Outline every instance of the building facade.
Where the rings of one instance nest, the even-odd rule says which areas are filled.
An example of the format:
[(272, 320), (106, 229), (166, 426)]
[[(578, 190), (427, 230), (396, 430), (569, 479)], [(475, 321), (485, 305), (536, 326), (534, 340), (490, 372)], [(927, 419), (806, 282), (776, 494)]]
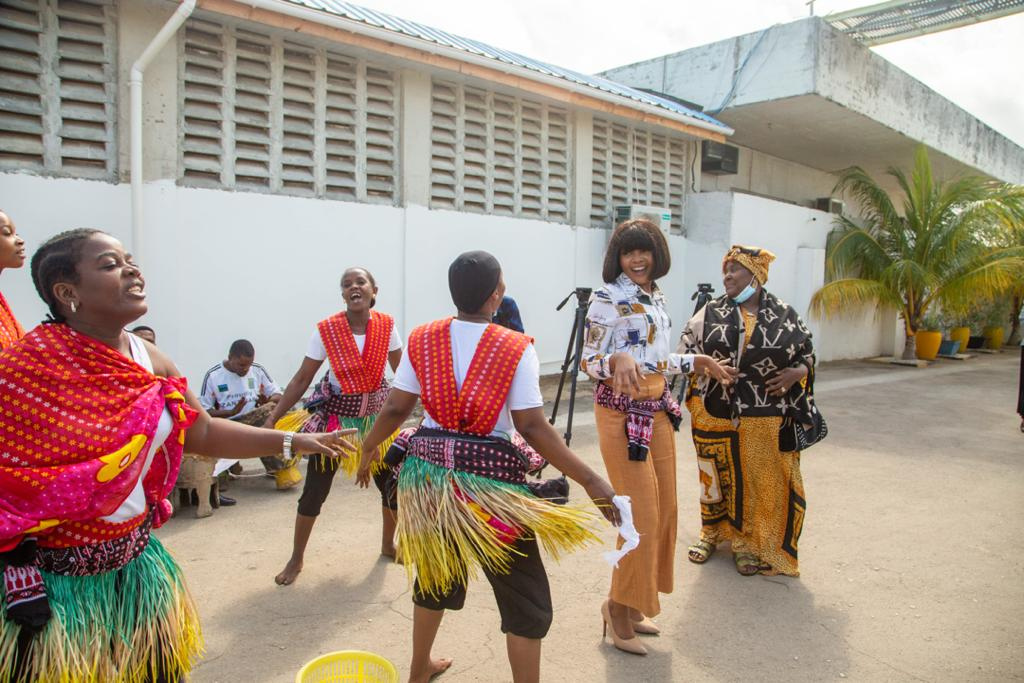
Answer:
[[(419, 323), (451, 313), (446, 266), (458, 252), (478, 248), (495, 252), (547, 372), (559, 368), (572, 322), (572, 312), (554, 306), (576, 286), (599, 287), (602, 256), (617, 205), (644, 205), (669, 209), (666, 231), (675, 265), (663, 282), (677, 329), (692, 310), (690, 295), (701, 280), (719, 285), (721, 256), (730, 241), (758, 243), (779, 253), (770, 288), (802, 308), (821, 279), (830, 214), (805, 206), (806, 200), (830, 194), (829, 171), (746, 146), (734, 179), (700, 173), (702, 141), (726, 141), (732, 127), (675, 100), (567, 70), (337, 2), (202, 0), (145, 70), (142, 91), (142, 185), (133, 226), (129, 84), (132, 65), (178, 6), (166, 0), (2, 0), (0, 70), (0, 207), (11, 215), (32, 249), (48, 236), (71, 227), (101, 227), (122, 239), (144, 267), (151, 310), (145, 320), (186, 374), (196, 379), (239, 336), (253, 340), (261, 363), (283, 378), (297, 367), (316, 321), (342, 308), (338, 280), (346, 266), (368, 267), (381, 287), (377, 306), (394, 315), (403, 334)], [(822, 358), (860, 357), (892, 351), (895, 322), (870, 316), (861, 321), (839, 321), (818, 325)], [(45, 313), (26, 270), (5, 273), (0, 285), (26, 327)], [(617, 79), (690, 101), (702, 101), (632, 76)]]

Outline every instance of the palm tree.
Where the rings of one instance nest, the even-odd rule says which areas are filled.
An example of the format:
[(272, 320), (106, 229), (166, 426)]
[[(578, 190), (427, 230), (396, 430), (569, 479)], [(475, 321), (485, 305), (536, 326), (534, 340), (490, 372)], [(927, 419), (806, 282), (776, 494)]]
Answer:
[(983, 238), (996, 222), (1024, 215), (1024, 186), (1007, 185), (974, 176), (945, 181), (934, 179), (926, 148), (922, 145), (916, 150), (914, 168), (910, 177), (896, 167), (887, 171), (899, 186), (901, 205), (899, 209), (882, 186), (858, 166), (840, 172), (834, 193), (847, 193), (860, 204), (862, 214), (859, 223), (841, 215), (836, 218), (837, 228), (829, 237), (826, 264), (827, 283), (812, 296), (810, 312), (818, 318), (870, 306), (896, 308), (904, 322), (906, 341), (902, 357), (909, 360), (916, 357), (915, 335), (925, 313), (934, 306), (949, 314), (966, 313), (982, 301), (989, 301), (1010, 291), (1024, 270), (1024, 245), (1001, 246)]

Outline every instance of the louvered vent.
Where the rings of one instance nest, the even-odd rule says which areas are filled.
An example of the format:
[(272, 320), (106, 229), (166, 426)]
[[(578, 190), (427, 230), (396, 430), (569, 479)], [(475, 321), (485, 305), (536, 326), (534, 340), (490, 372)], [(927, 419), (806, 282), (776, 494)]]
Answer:
[(181, 82), (182, 114), (181, 181), (186, 184), (392, 204), (397, 203), (398, 87), (396, 72), (351, 56), (297, 41), (290, 36), (204, 19), (189, 19), (183, 34), (185, 56)]
[(0, 168), (30, 170), (82, 177), (113, 178), (115, 171), (115, 34), (114, 8), (111, 2), (100, 0), (0, 0)]
[(682, 219), (688, 175), (687, 156), (693, 154), (691, 141), (666, 135), (661, 135), (637, 128), (596, 118), (593, 122), (593, 164), (591, 198), (591, 226), (607, 228), (611, 226), (614, 205), (633, 204), (668, 207), (672, 214), (671, 227), (682, 232)]
[(569, 222), (569, 176), (570, 132), (567, 111), (554, 106), (480, 88), (434, 79), (432, 87), (431, 150), (431, 207), (534, 218), (560, 222)]

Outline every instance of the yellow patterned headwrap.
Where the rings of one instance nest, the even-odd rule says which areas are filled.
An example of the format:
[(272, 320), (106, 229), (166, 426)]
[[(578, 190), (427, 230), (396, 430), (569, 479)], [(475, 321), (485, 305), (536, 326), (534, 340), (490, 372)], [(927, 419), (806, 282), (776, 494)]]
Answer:
[(750, 271), (763, 287), (767, 283), (769, 266), (776, 258), (773, 253), (765, 249), (740, 245), (733, 245), (724, 257), (722, 263), (723, 273), (726, 265), (730, 261), (736, 261)]

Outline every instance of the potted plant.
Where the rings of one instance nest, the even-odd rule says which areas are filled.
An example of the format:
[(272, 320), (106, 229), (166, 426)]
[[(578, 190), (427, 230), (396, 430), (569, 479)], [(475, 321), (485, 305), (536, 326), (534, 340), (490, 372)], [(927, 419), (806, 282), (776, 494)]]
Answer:
[[(826, 256), (826, 283), (812, 295), (810, 310), (813, 317), (826, 317), (871, 307), (897, 309), (904, 323), (905, 337), (902, 359), (909, 360), (925, 356), (914, 352), (921, 322), (934, 305), (953, 313), (970, 311), (978, 301), (988, 301), (1000, 296), (1019, 280), (1019, 273), (1024, 271), (1024, 253), (1018, 248), (993, 248), (991, 240), (981, 239), (981, 230), (1018, 210), (1024, 199), (1024, 189), (975, 176), (952, 179), (936, 179), (925, 146), (918, 146), (910, 174), (892, 167), (884, 183), (857, 166), (840, 171), (834, 194), (844, 194), (861, 206), (859, 220), (840, 215), (836, 217), (837, 228), (829, 235)], [(885, 187), (894, 180), (901, 190), (891, 194)], [(935, 352), (942, 337), (938, 335)], [(934, 340), (934, 335), (922, 336)]]
[(942, 342), (941, 321), (938, 315), (934, 313), (926, 313), (921, 319), (918, 329), (915, 334), (915, 342), (917, 358), (921, 360), (935, 360)]
[(1008, 312), (1009, 306), (1007, 301), (1003, 300), (995, 302), (989, 306), (985, 318), (985, 325), (982, 331), (986, 348), (996, 350), (1001, 349), (1005, 338), (1005, 333), (1004, 324), (1008, 317)]

